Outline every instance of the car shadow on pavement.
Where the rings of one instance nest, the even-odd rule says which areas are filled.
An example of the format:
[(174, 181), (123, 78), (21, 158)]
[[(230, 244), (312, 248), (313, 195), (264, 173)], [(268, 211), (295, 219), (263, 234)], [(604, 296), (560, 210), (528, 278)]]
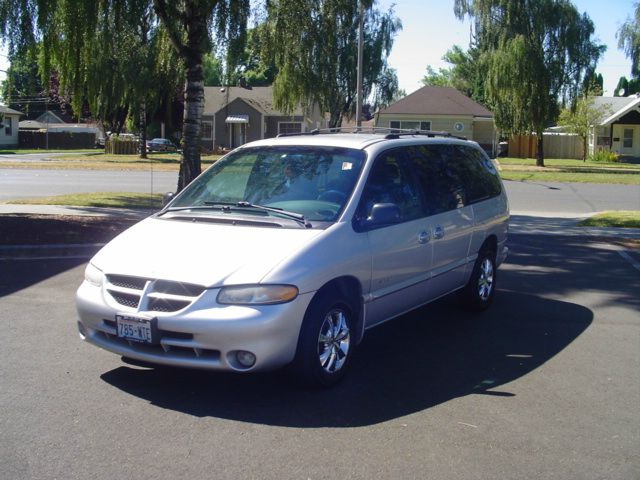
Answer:
[(453, 297), (444, 299), (369, 331), (356, 353), (349, 374), (342, 383), (329, 390), (308, 390), (296, 386), (282, 373), (240, 375), (167, 368), (141, 368), (122, 366), (101, 375), (104, 381), (126, 392), (144, 399), (157, 406), (199, 417), (214, 417), (253, 423), (301, 428), (355, 427), (375, 424), (408, 415), (464, 395), (491, 395), (509, 398), (515, 395), (507, 384), (539, 367), (576, 339), (592, 322), (593, 314), (589, 309), (570, 303), (512, 291), (499, 291), (491, 310), (478, 314), (470, 314), (458, 308)]
[(45, 259), (35, 256), (33, 258), (15, 259), (4, 259), (0, 258), (0, 298), (4, 297), (28, 288), (43, 281), (84, 264), (88, 262), (89, 256), (83, 256), (80, 258), (71, 257), (67, 258), (62, 257), (55, 259)]

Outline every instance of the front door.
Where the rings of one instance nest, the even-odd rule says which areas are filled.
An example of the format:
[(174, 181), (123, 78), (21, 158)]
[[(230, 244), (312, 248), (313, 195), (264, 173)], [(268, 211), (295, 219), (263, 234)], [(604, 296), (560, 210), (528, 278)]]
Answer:
[(614, 125), (614, 130), (613, 134), (614, 138), (614, 150), (621, 155), (627, 155), (640, 156), (640, 125), (626, 125), (622, 124), (620, 125)]

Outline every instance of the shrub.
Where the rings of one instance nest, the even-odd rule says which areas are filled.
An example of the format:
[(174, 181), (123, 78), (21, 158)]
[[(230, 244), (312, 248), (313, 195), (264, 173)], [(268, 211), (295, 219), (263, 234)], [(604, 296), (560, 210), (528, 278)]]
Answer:
[(592, 154), (588, 156), (589, 161), (598, 162), (613, 163), (619, 161), (619, 155), (613, 152), (605, 150), (599, 150)]

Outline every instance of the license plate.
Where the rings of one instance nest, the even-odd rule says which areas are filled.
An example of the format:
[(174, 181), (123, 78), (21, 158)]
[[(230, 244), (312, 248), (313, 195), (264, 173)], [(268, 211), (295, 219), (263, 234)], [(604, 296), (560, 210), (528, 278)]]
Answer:
[(116, 315), (117, 333), (117, 337), (142, 343), (154, 343), (154, 336), (155, 324), (154, 319), (127, 315)]

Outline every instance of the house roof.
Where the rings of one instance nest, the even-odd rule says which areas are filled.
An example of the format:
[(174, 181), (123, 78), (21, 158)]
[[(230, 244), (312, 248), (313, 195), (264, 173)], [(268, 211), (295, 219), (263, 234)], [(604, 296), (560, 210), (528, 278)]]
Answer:
[(0, 105), (0, 114), (8, 114), (23, 115), (23, 113), (13, 109), (7, 107), (3, 105)]
[[(283, 115), (283, 113), (273, 108), (273, 89), (271, 86), (265, 87), (252, 87), (248, 88), (240, 87), (217, 87), (205, 87), (204, 92), (205, 100), (204, 115), (214, 115), (231, 102), (239, 98), (261, 113), (266, 116), (276, 116)], [(303, 113), (301, 108), (297, 108), (291, 115), (302, 115)]]
[(601, 107), (607, 109), (600, 123), (602, 125), (607, 125), (617, 120), (639, 105), (640, 105), (640, 95), (634, 94), (627, 97), (595, 97), (594, 101), (594, 105), (596, 108)]
[(462, 116), (493, 117), (492, 113), (484, 107), (463, 94), (454, 88), (446, 87), (425, 86), (421, 88), (379, 112), (381, 114), (395, 114), (399, 115), (406, 114), (433, 115), (455, 115)]

